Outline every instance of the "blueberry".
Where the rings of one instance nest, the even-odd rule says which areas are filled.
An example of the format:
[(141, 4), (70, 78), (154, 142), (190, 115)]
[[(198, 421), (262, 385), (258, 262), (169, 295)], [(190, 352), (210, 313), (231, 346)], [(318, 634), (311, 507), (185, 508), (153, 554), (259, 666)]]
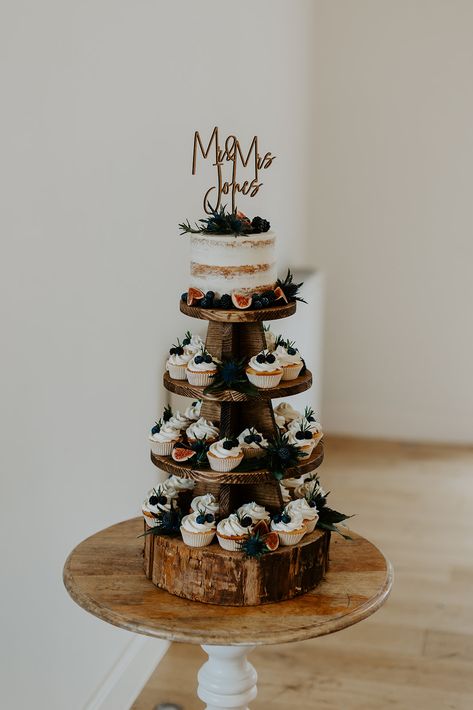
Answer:
[(295, 348), (289, 347), (287, 350), (288, 355), (292, 355), (290, 356), (296, 355), (297, 352)]
[(149, 499), (149, 504), (153, 506), (155, 506), (158, 504), (159, 500), (158, 496), (154, 495), (152, 495)]
[(278, 513), (273, 516), (273, 521), (276, 523), (280, 523), (282, 519), (282, 515)]
[(244, 516), (241, 520), (240, 522), (241, 526), (246, 528), (252, 525), (252, 518), (248, 516)]
[(159, 433), (161, 426), (157, 423), (152, 427), (151, 432), (152, 435)]
[(269, 353), (266, 357), (266, 362), (269, 363), (274, 363), (276, 358), (275, 357), (272, 353)]
[(209, 301), (213, 301), (214, 297), (215, 297), (215, 293), (213, 291), (209, 291), (205, 294), (205, 298), (209, 300)]
[(261, 364), (263, 364), (266, 360), (265, 355), (263, 354), (258, 354), (256, 357), (256, 361)]
[(206, 355), (204, 358), (204, 362), (208, 364), (212, 363), (212, 356), (210, 355)]
[(308, 440), (312, 439), (312, 433), (309, 431), (305, 431), (304, 433), (304, 437), (307, 441)]
[(268, 307), (270, 302), (269, 303), (269, 299), (265, 297), (262, 297), (261, 300), (261, 306), (264, 307)]
[(248, 435), (244, 437), (244, 442), (248, 444), (251, 444), (253, 441), (254, 440), (252, 435)]
[(262, 439), (261, 435), (257, 434), (253, 435), (253, 441), (257, 443), (261, 443)]
[(170, 347), (169, 354), (171, 355), (175, 354), (176, 350), (176, 348), (172, 347), (171, 349)]
[(196, 516), (196, 523), (200, 525), (201, 525), (205, 524), (206, 518), (205, 514), (198, 514), (200, 515)]
[(253, 303), (255, 309), (261, 309), (263, 306), (261, 301), (259, 300), (257, 301), (255, 301), (254, 304)]
[(194, 358), (195, 365), (196, 364), (200, 364), (204, 362), (204, 360), (203, 356), (199, 355), (196, 355)]
[(206, 308), (210, 307), (211, 303), (205, 296), (200, 302), (199, 305), (200, 307), (205, 309)]
[(180, 346), (174, 349), (176, 355), (182, 355), (184, 352), (184, 348)]
[(158, 499), (158, 504), (162, 505), (166, 505), (167, 501), (167, 497), (163, 495), (160, 495)]
[(232, 448), (237, 447), (238, 447), (239, 443), (237, 439), (233, 439), (231, 440)]
[(317, 507), (316, 506), (316, 502), (313, 500), (312, 500), (309, 502), (309, 506), (313, 508)]
[(181, 294), (181, 300), (186, 303), (187, 303), (187, 299), (188, 295), (187, 292), (185, 292)]
[(283, 513), (283, 514), (281, 517), (281, 521), (285, 524), (287, 524), (291, 522), (291, 518), (289, 514), (287, 513)]
[(210, 513), (207, 513), (205, 516), (205, 522), (210, 523), (214, 522), (214, 515)]
[(299, 440), (303, 440), (305, 439), (305, 435), (303, 431), (297, 431), (295, 435), (295, 438)]
[(230, 450), (233, 448), (233, 444), (231, 440), (225, 440), (222, 445), (225, 450)]

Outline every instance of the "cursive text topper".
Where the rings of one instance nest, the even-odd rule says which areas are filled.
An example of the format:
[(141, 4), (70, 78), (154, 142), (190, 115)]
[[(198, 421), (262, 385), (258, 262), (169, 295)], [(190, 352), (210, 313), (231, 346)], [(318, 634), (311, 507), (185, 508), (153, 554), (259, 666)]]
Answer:
[[(231, 194), (232, 206), (232, 212), (236, 212), (236, 198), (238, 193), (251, 197), (256, 195), (263, 183), (259, 179), (259, 172), (270, 167), (276, 156), (268, 152), (261, 156), (258, 147), (258, 137), (254, 136), (245, 157), (245, 155), (236, 136), (230, 135), (226, 138), (223, 147), (220, 145), (218, 127), (215, 126), (205, 149), (198, 131), (194, 134), (192, 174), (196, 175), (197, 154), (199, 149), (204, 160), (210, 155), (213, 160), (212, 164), (216, 167), (216, 184), (210, 187), (205, 193), (203, 203), (204, 209), (207, 214), (211, 214), (212, 210), (218, 210), (222, 201), (222, 196)], [(246, 179), (241, 183), (237, 181), (237, 167), (247, 168), (249, 164), (253, 171), (251, 180)], [(224, 166), (229, 163), (231, 173), (229, 179), (224, 178)]]

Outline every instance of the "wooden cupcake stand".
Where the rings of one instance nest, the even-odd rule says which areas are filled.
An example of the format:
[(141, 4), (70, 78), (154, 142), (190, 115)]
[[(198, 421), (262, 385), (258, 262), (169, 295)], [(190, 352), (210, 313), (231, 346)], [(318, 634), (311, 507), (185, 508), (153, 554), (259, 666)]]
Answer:
[[(188, 547), (180, 538), (148, 534), (145, 538), (144, 561), (145, 574), (157, 586), (175, 595), (194, 601), (231, 606), (249, 606), (286, 600), (309, 591), (321, 581), (327, 569), (330, 535), (328, 531), (316, 530), (296, 545), (283, 547), (258, 559), (245, 557), (243, 553), (223, 550), (215, 539), (211, 545), (201, 548)], [(312, 387), (312, 374), (307, 370), (293, 381), (283, 381), (274, 388), (259, 390), (259, 398), (231, 390), (204, 395), (202, 387), (195, 387), (185, 381), (172, 379), (166, 372), (163, 381), (166, 390), (191, 398), (203, 400), (201, 416), (218, 423), (221, 436), (237, 434), (248, 427), (254, 427), (267, 438), (273, 437), (277, 431), (271, 400), (300, 393)], [(244, 503), (254, 501), (274, 513), (284, 506), (279, 483), (267, 468), (239, 472), (217, 473), (208, 466), (192, 468), (185, 464), (176, 463), (172, 458), (151, 454), (153, 463), (166, 472), (197, 481), (193, 495), (212, 493), (220, 503), (220, 517), (226, 517)], [(250, 358), (267, 346), (262, 322), (288, 317), (296, 311), (296, 302), (260, 310), (242, 311), (222, 311), (189, 306), (181, 301), (180, 308), (185, 315), (209, 321), (205, 348), (216, 358)], [(293, 478), (316, 469), (323, 461), (323, 446), (321, 441), (309, 457), (301, 459), (297, 466), (286, 469), (285, 476)]]

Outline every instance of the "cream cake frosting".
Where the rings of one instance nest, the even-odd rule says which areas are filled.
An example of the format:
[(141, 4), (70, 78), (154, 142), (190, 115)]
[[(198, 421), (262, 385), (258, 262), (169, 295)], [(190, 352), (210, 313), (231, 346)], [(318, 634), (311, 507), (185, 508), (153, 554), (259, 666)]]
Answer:
[(275, 234), (271, 231), (243, 236), (200, 234), (191, 234), (191, 249), (190, 285), (205, 292), (212, 291), (218, 296), (235, 292), (257, 292), (273, 289), (277, 279), (277, 273), (275, 253)]

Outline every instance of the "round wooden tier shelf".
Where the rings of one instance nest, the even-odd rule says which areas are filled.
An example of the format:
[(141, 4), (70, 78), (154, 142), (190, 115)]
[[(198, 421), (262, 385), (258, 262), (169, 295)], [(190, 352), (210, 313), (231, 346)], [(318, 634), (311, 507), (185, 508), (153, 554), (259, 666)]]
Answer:
[(363, 620), (375, 612), (387, 600), (392, 584), (392, 568), (383, 555), (371, 542), (353, 533), (351, 542), (334, 535), (330, 547), (330, 566), (324, 579), (313, 591), (284, 602), (260, 606), (232, 607), (204, 604), (183, 599), (155, 587), (143, 572), (143, 539), (138, 537), (143, 531), (143, 519), (136, 518), (112, 526), (96, 534), (79, 544), (68, 557), (64, 569), (64, 583), (73, 600), (90, 613), (118, 627), (150, 636), (188, 643), (219, 645), (259, 645), (299, 641), (335, 632)]
[[(265, 468), (244, 472), (239, 472), (235, 470), (225, 473), (216, 472), (208, 468), (190, 468), (184, 464), (177, 463), (171, 457), (157, 456), (151, 452), (151, 460), (159, 469), (178, 476), (210, 484), (237, 484), (241, 485), (274, 482), (274, 476)], [(298, 478), (303, 474), (311, 472), (320, 466), (324, 457), (323, 443), (319, 442), (309, 458), (301, 460), (297, 466), (288, 468), (285, 472), (282, 482), (284, 482), (284, 478)]]
[(330, 532), (316, 530), (294, 545), (281, 546), (275, 551), (262, 555), (259, 559), (247, 558), (241, 551), (225, 551), (219, 544), (216, 536), (209, 546), (198, 548), (188, 547), (181, 538), (155, 535), (146, 535), (144, 554), (144, 573), (156, 586), (180, 597), (204, 603), (232, 606), (251, 606), (287, 600), (314, 589), (321, 581), (328, 567)]
[(188, 382), (184, 380), (176, 380), (171, 378), (167, 372), (163, 374), (163, 382), (164, 386), (167, 390), (177, 394), (195, 399), (203, 399), (211, 401), (226, 402), (245, 402), (247, 401), (255, 403), (262, 399), (270, 399), (291, 396), (307, 390), (312, 386), (312, 374), (307, 369), (304, 374), (291, 381), (283, 381), (275, 387), (264, 389), (259, 389), (259, 397), (249, 395), (233, 390), (227, 390), (203, 395), (204, 387), (193, 386)]
[(242, 310), (204, 309), (197, 306), (188, 306), (185, 302), (181, 300), (180, 305), (181, 312), (188, 316), (195, 318), (222, 323), (253, 323), (257, 322), (281, 319), (293, 315), (296, 311), (296, 302), (292, 302), (287, 304), (256, 310)]

